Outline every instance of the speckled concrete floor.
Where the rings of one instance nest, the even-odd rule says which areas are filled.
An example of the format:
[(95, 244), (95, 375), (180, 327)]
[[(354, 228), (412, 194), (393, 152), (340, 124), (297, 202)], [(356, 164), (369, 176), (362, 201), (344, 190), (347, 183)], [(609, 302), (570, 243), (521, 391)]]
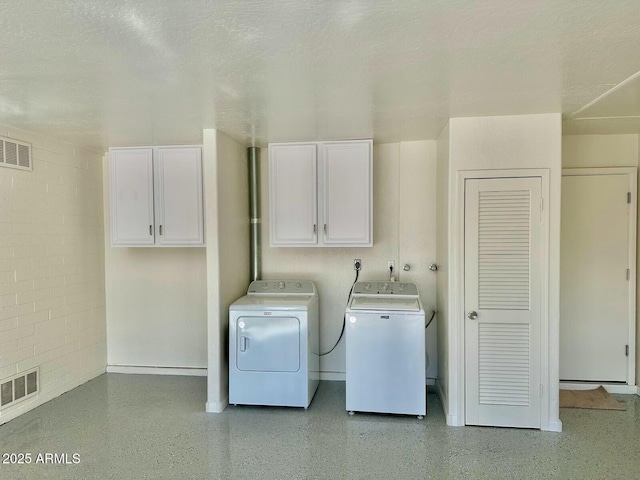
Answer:
[(205, 378), (107, 374), (100, 377), (0, 427), (0, 453), (31, 453), (34, 461), (38, 453), (56, 453), (79, 454), (80, 463), (65, 465), (38, 464), (22, 465), (0, 464), (0, 479), (205, 479), (312, 479), (346, 478), (353, 479), (412, 479), (416, 478), (497, 479), (587, 479), (640, 478), (640, 396), (616, 396), (627, 404), (627, 412), (561, 409), (564, 432), (560, 434), (510, 429), (446, 427), (439, 399), (435, 394), (428, 394), (428, 415), (423, 421), (408, 417), (358, 414), (350, 418), (344, 410), (344, 383), (323, 381), (309, 410), (253, 407), (230, 407), (221, 415), (203, 413), (206, 396)]

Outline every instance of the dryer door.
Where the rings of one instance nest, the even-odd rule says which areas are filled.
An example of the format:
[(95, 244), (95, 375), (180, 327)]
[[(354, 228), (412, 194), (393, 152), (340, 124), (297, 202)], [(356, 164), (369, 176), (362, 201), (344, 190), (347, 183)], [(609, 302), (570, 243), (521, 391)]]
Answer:
[(292, 317), (240, 317), (236, 323), (236, 364), (239, 371), (287, 372), (297, 372), (300, 367), (300, 323), (298, 318)]

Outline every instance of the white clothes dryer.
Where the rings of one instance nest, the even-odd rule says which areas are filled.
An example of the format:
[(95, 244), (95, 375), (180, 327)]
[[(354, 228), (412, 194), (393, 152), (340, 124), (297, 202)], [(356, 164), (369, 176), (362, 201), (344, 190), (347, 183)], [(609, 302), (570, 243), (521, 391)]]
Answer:
[(355, 411), (415, 415), (422, 419), (426, 412), (425, 324), (425, 315), (416, 285), (412, 283), (388, 282), (357, 282), (346, 311), (346, 408), (351, 415)]
[(229, 315), (229, 404), (284, 406), (308, 408), (319, 384), (319, 318), (318, 296), (314, 283), (310, 281), (282, 280), (260, 280), (251, 282), (246, 296), (239, 299), (230, 306)]

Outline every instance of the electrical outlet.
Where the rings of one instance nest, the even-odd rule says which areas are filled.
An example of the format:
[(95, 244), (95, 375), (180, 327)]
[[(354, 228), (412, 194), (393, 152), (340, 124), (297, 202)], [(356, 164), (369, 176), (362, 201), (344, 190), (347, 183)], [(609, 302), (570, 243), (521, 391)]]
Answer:
[(362, 269), (362, 263), (361, 259), (354, 259), (354, 270), (358, 270)]

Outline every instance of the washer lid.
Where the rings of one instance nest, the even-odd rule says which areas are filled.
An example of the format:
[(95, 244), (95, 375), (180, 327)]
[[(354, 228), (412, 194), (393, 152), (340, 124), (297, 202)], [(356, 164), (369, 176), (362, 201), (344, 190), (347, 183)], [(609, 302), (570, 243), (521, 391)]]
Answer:
[(352, 310), (403, 311), (420, 311), (421, 307), (418, 299), (414, 298), (385, 296), (383, 297), (376, 297), (371, 296), (367, 297), (353, 297), (350, 306)]

